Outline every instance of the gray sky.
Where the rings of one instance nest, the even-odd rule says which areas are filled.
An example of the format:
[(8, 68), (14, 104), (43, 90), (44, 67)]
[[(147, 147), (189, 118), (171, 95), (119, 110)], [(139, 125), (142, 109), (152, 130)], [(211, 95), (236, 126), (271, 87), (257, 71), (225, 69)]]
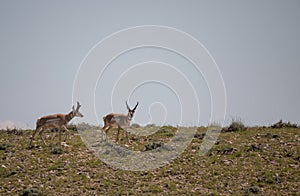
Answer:
[[(0, 1), (0, 64), (1, 68), (0, 77), (1, 100), (0, 105), (0, 121), (11, 120), (17, 122), (24, 122), (33, 128), (37, 118), (43, 115), (60, 112), (69, 112), (72, 105), (72, 93), (74, 80), (80, 64), (90, 49), (102, 39), (117, 31), (127, 28), (142, 25), (160, 25), (172, 27), (188, 33), (201, 42), (208, 50), (218, 65), (225, 83), (227, 98), (227, 113), (225, 118), (228, 123), (232, 118), (239, 117), (248, 125), (269, 125), (280, 119), (300, 123), (300, 79), (299, 75), (300, 67), (300, 1), (277, 1), (268, 1)], [(141, 101), (135, 117), (138, 122), (146, 123), (149, 119), (147, 112), (152, 102), (165, 102), (166, 109), (170, 108), (169, 114), (173, 113), (171, 108), (179, 105), (169, 89), (149, 84), (140, 89), (130, 100), (130, 105), (134, 105), (136, 101)], [(123, 63), (129, 66), (141, 61), (154, 60), (175, 62), (178, 58), (166, 51), (146, 49), (132, 51), (130, 55), (118, 59), (112, 67), (112, 75), (118, 71), (113, 69)], [(101, 96), (105, 88), (99, 85), (95, 91), (97, 112), (100, 117), (110, 111), (110, 107), (103, 106), (111, 103), (106, 96)], [(200, 102), (202, 118), (200, 124), (207, 125), (209, 113), (207, 89), (203, 88), (203, 97)], [(193, 76), (190, 68), (181, 68), (191, 75), (191, 80), (199, 81), (199, 94), (201, 94), (202, 79)], [(123, 98), (113, 111), (120, 112), (126, 112)], [(169, 115), (165, 124), (176, 124), (178, 116)], [(163, 107), (151, 107), (153, 114), (164, 114)], [(160, 116), (152, 119), (156, 123), (160, 123)], [(194, 122), (187, 122), (186, 125), (193, 125)], [(163, 98), (169, 96), (170, 101)]]

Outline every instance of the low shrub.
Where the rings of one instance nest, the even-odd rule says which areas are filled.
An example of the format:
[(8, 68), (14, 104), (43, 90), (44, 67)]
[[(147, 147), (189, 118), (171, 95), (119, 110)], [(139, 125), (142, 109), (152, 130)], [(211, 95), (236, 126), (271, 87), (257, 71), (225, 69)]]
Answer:
[(230, 125), (228, 126), (230, 127), (224, 128), (223, 127), (222, 132), (232, 132), (241, 131), (245, 131), (247, 128), (246, 127), (240, 119), (233, 119)]
[(298, 125), (293, 123), (287, 122), (287, 123), (282, 121), (281, 119), (280, 121), (279, 121), (276, 123), (272, 125), (271, 124), (271, 128), (297, 128), (298, 126)]

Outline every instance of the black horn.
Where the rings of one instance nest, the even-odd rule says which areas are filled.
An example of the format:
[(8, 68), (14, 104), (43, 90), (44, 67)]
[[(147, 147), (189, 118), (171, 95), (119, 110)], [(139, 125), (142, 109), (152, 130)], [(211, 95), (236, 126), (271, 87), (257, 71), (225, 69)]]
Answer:
[(126, 106), (129, 111), (130, 109), (130, 108), (127, 103), (127, 100), (126, 102)]
[(77, 102), (77, 106), (76, 111), (79, 111), (79, 109), (81, 106), (78, 100)]
[(137, 103), (133, 110), (135, 110), (137, 107), (139, 103), (138, 101)]

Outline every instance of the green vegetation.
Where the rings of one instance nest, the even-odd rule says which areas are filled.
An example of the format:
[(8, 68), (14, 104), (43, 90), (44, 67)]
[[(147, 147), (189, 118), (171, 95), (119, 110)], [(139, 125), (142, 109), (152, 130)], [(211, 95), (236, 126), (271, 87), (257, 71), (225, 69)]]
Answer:
[[(300, 129), (296, 127), (285, 127), (281, 128), (263, 127), (250, 128), (221, 133), (217, 142), (204, 157), (198, 155), (200, 146), (205, 135), (206, 127), (199, 127), (195, 137), (184, 153), (170, 163), (153, 171), (133, 172), (113, 169), (97, 158), (84, 144), (78, 134), (74, 132), (64, 146), (58, 146), (56, 141), (50, 142), (51, 132), (45, 134), (46, 141), (49, 146), (44, 146), (38, 135), (35, 140), (33, 148), (28, 149), (29, 139), (32, 134), (32, 130), (18, 131), (0, 131), (0, 195), (202, 195), (297, 195), (300, 191), (300, 170), (299, 166), (300, 158)], [(151, 150), (157, 148), (174, 136), (178, 128), (170, 126), (158, 127), (154, 125), (148, 128), (157, 129), (153, 135), (140, 137), (130, 134), (131, 145), (127, 146), (123, 131), (119, 145), (135, 150)], [(116, 129), (111, 129), (109, 138), (114, 141), (116, 134)]]
[(228, 126), (230, 127), (224, 128), (221, 130), (224, 132), (230, 132), (241, 131), (245, 131), (247, 129), (243, 123), (240, 119), (232, 119), (232, 121), (230, 125)]

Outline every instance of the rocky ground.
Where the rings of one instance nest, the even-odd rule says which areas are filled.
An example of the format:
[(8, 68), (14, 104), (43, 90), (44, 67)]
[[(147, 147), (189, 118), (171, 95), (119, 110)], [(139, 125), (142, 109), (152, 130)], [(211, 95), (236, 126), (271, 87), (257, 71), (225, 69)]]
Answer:
[[(185, 195), (232, 195), (300, 195), (300, 129), (296, 127), (265, 127), (247, 128), (235, 131), (230, 130), (222, 131), (215, 145), (203, 156), (199, 156), (199, 149), (205, 135), (206, 127), (198, 128), (194, 140), (183, 153), (171, 163), (152, 171), (141, 171), (137, 172), (114, 169), (97, 158), (93, 152), (86, 147), (78, 134), (74, 133), (62, 148), (56, 143), (57, 137), (52, 141), (46, 139), (48, 146), (44, 146), (39, 136), (35, 139), (33, 148), (28, 148), (29, 140), (33, 130), (6, 130), (0, 131), (0, 195)], [(125, 146), (125, 140), (121, 139), (119, 144), (129, 149), (144, 151), (152, 150), (160, 147), (176, 133), (177, 129), (169, 126), (157, 127), (155, 134), (138, 138), (131, 133), (130, 137), (132, 144)], [(115, 134), (116, 130), (111, 130), (110, 134)], [(116, 135), (110, 135), (109, 138), (113, 139)], [(54, 133), (48, 133), (49, 138)]]

